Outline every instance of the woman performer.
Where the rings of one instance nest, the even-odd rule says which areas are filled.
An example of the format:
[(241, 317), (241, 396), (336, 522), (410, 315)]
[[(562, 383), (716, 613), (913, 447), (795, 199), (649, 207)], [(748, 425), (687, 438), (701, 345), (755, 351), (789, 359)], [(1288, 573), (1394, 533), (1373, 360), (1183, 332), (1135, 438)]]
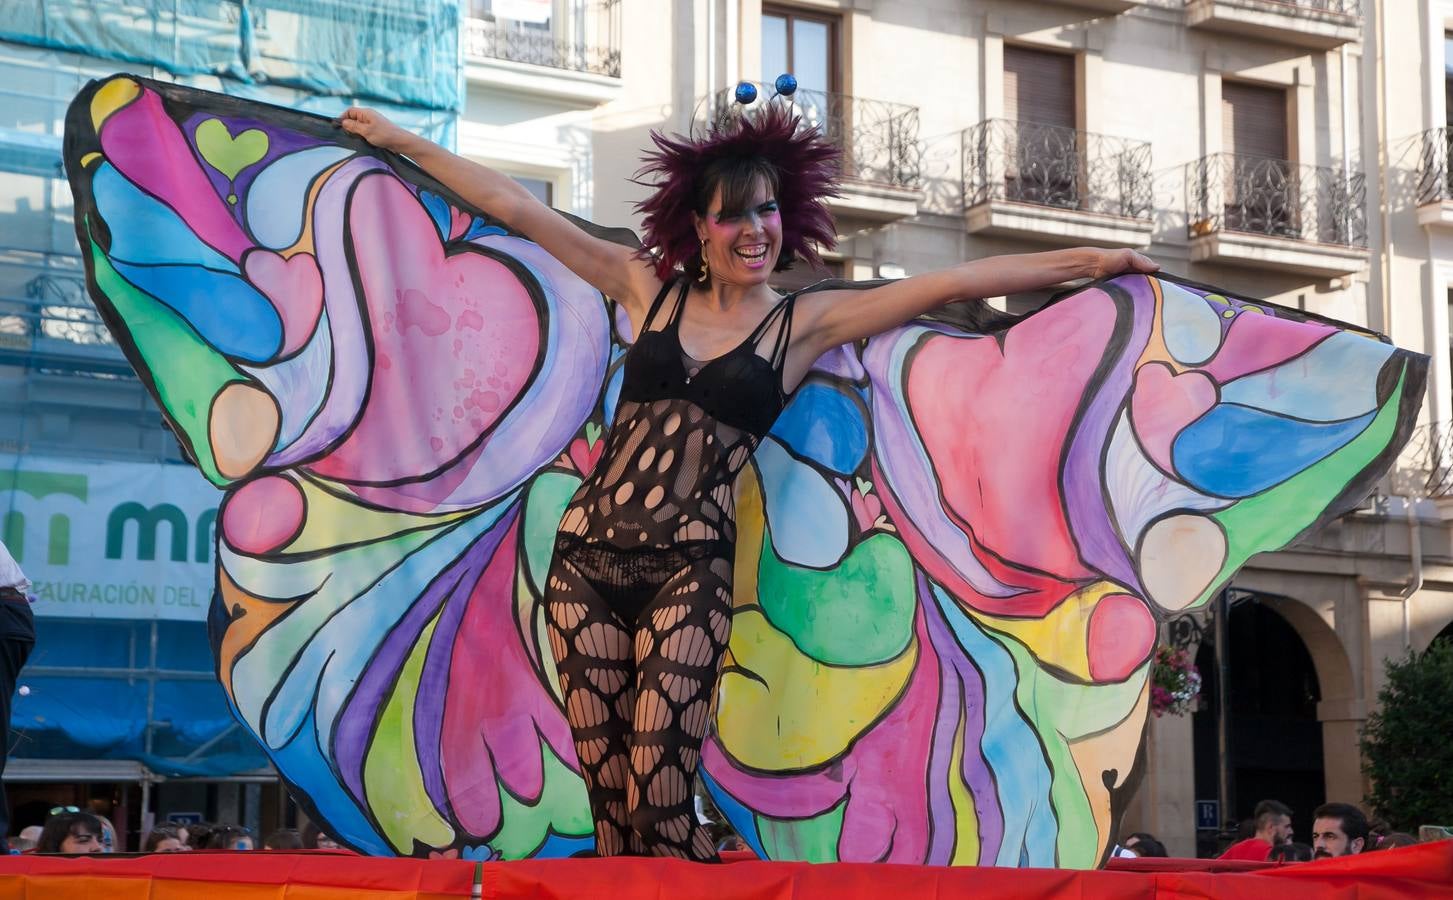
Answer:
[(834, 194), (837, 153), (817, 130), (807, 129), (780, 104), (758, 117), (743, 117), (697, 140), (652, 135), (656, 147), (642, 172), (654, 192), (642, 203), (644, 247), (637, 251), (592, 235), (541, 203), (513, 180), (399, 128), (371, 109), (349, 109), (341, 127), (379, 147), (406, 155), (465, 200), (535, 242), (627, 312), (634, 336), (605, 452), (567, 506), (543, 598), (565, 706), (590, 800), (599, 855), (640, 854), (717, 861), (715, 846), (694, 815), (692, 787), (730, 627), (735, 528), (732, 487), (738, 473), (818, 357), (833, 347), (872, 336), (955, 300), (1031, 291), (1070, 280), (1157, 270), (1152, 260), (1130, 250), (1071, 249), (982, 259), (866, 289), (823, 289), (778, 296), (767, 281), (799, 258), (818, 264), (815, 245), (832, 247), (836, 233), (823, 199)]

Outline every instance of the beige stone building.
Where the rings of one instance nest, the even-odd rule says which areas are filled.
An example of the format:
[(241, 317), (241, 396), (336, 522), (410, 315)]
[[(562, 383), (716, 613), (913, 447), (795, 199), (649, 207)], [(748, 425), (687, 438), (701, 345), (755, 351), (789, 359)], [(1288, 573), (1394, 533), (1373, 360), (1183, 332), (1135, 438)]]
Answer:
[[(1180, 855), (1211, 848), (1215, 831), (1197, 831), (1196, 800), (1230, 803), (1201, 815), (1231, 820), (1268, 795), (1293, 803), (1304, 830), (1314, 804), (1363, 796), (1357, 736), (1383, 681), (1383, 662), (1453, 631), (1453, 539), (1445, 519), (1450, 410), (1449, 309), (1453, 296), (1453, 197), (1445, 27), (1453, 29), (1450, 0), (741, 0), (474, 0), (466, 42), (469, 92), (459, 149), (517, 175), (559, 207), (607, 224), (637, 224), (631, 206), (642, 191), (627, 180), (651, 129), (686, 130), (719, 108), (739, 79), (768, 84), (783, 70), (800, 79), (799, 106), (843, 143), (848, 175), (836, 212), (842, 239), (829, 267), (852, 278), (898, 277), (985, 255), (1082, 244), (1143, 247), (1169, 270), (1236, 291), (1379, 329), (1434, 358), (1422, 426), (1394, 476), (1366, 506), (1305, 545), (1252, 561), (1226, 597), (1226, 721), (1219, 723), (1212, 609), (1174, 629), (1200, 656), (1209, 700), (1195, 717), (1153, 720), (1146, 777), (1128, 808), (1124, 830), (1152, 830)], [(1031, 310), (1044, 296), (1000, 298), (1011, 311)]]

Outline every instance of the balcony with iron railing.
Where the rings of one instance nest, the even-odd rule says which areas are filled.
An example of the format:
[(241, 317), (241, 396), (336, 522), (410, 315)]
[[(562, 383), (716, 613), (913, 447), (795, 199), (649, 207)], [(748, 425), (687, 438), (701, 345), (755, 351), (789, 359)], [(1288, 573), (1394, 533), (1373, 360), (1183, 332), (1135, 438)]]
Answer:
[(621, 73), (619, 6), (618, 0), (605, 0), (575, 7), (569, 15), (538, 24), (487, 18), (466, 18), (463, 31), (465, 71), (468, 81), (593, 105), (611, 100), (619, 93)]
[(78, 274), (42, 273), (25, 282), (22, 297), (0, 296), (0, 365), (21, 367), (27, 371), (52, 374), (74, 374), (112, 378), (134, 378), (132, 370), (86, 293), (84, 279)]
[(186, 458), (140, 379), (136, 375), (87, 295), (79, 258), (62, 254), (35, 254), (0, 245), (0, 423), (0, 451), (15, 453), (73, 453), (82, 444), (86, 453), (115, 459), (179, 462)]
[(1450, 157), (1453, 153), (1453, 128), (1443, 127), (1424, 131), (1417, 139), (1418, 163), (1417, 167), (1416, 202), (1419, 223), (1425, 226), (1453, 227), (1453, 171), (1450, 167)]
[(1361, 0), (1185, 0), (1186, 26), (1313, 49), (1325, 50), (1360, 40), (1362, 24)]
[(922, 189), (921, 170), (922, 148), (918, 139), (919, 117), (918, 107), (833, 92), (798, 89), (790, 98), (774, 96), (771, 85), (758, 85), (758, 99), (745, 107), (735, 100), (735, 88), (715, 92), (697, 107), (697, 124), (719, 126), (731, 117), (756, 110), (765, 103), (790, 103), (800, 116), (803, 127), (818, 129), (841, 150), (841, 196), (827, 201), (836, 214), (883, 222), (916, 215)]
[(1191, 163), (1185, 167), (1186, 213), (1192, 261), (1216, 261), (1258, 268), (1273, 268), (1321, 277), (1344, 276), (1363, 269), (1368, 261), (1365, 180), (1361, 172), (1321, 166), (1299, 165), (1286, 160), (1219, 152)]
[(993, 119), (972, 126), (961, 134), (963, 202), (968, 231), (1058, 243), (1112, 246), (1143, 245), (1149, 242), (1152, 228), (1151, 146), (1144, 142), (1038, 123)]
[(1416, 499), (1439, 501), (1442, 506), (1453, 502), (1453, 424), (1446, 422), (1431, 422), (1416, 426), (1401, 451), (1380, 493), (1386, 491), (1392, 495)]

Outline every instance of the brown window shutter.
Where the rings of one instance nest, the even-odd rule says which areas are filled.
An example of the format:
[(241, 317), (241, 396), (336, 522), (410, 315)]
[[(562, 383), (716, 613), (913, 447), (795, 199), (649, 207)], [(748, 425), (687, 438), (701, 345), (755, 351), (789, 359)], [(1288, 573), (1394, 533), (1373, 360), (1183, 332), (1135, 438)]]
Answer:
[(1074, 129), (1076, 124), (1076, 93), (1075, 60), (1072, 55), (1031, 49), (1015, 46), (1005, 46), (1003, 50), (1004, 78), (1003, 83), (1005, 116), (1021, 122), (1032, 122)]
[(1282, 160), (1288, 159), (1286, 90), (1278, 88), (1223, 81), (1222, 89), (1223, 151), (1241, 156), (1265, 157)]

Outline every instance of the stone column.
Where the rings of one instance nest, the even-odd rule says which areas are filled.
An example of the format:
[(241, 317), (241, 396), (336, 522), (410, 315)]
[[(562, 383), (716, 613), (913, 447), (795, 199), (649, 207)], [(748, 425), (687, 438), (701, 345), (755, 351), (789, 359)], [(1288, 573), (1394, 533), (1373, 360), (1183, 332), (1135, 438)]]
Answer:
[(1359, 698), (1321, 701), (1317, 706), (1317, 715), (1323, 729), (1323, 758), (1326, 798), (1330, 801), (1360, 804), (1365, 796), (1365, 786), (1361, 769), (1360, 730), (1367, 717), (1367, 702)]
[(1117, 841), (1132, 832), (1143, 831), (1154, 835), (1163, 842), (1171, 856), (1196, 857), (1196, 839), (1194, 812), (1194, 761), (1191, 717), (1167, 715), (1158, 718), (1152, 715), (1148, 720), (1144, 776), (1128, 804), (1120, 826), (1120, 833), (1113, 837)]
[(1191, 715), (1177, 716), (1168, 715), (1151, 719), (1151, 743), (1148, 748), (1148, 762), (1155, 774), (1153, 782), (1156, 801), (1149, 831), (1160, 839), (1172, 855), (1190, 857), (1196, 856), (1195, 805), (1195, 765), (1193, 747), (1192, 720)]

